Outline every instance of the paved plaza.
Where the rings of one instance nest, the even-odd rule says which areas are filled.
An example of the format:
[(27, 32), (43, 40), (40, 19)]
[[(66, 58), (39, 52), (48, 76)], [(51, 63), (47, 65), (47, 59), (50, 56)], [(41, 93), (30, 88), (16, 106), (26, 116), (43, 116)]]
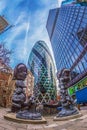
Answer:
[(67, 121), (68, 120), (64, 121), (53, 121), (53, 117), (55, 116), (45, 116), (45, 118), (47, 121), (47, 123), (45, 124), (28, 124), (18, 123), (6, 120), (5, 120), (3, 116), (9, 111), (9, 109), (1, 108), (0, 109), (0, 130), (87, 130), (87, 107), (81, 107), (81, 113), (84, 115), (81, 117), (76, 119), (72, 119)]

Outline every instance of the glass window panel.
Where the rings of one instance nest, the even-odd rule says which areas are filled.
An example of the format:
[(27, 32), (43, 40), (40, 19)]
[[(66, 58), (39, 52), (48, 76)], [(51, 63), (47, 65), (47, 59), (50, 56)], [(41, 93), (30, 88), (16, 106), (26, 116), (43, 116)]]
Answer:
[(85, 71), (84, 70), (84, 68), (81, 62), (78, 63), (80, 64), (78, 64), (81, 72)]
[(75, 68), (77, 73), (80, 74), (80, 70), (78, 66), (78, 64)]
[(87, 68), (87, 62), (84, 58), (83, 56), (82, 60), (81, 60), (83, 65), (86, 70)]

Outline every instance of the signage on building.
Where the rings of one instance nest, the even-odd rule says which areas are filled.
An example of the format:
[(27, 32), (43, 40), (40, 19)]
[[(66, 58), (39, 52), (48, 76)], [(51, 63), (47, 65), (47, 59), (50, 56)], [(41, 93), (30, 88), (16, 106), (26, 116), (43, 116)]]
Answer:
[(84, 88), (87, 87), (87, 77), (84, 78), (78, 82), (74, 85), (69, 88), (68, 89), (69, 96), (70, 94), (71, 96), (75, 94), (75, 92)]

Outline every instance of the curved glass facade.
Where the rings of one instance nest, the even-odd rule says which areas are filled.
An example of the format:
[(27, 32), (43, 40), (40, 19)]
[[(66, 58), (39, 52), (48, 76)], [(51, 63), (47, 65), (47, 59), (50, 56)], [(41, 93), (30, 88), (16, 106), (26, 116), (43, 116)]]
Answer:
[(34, 46), (30, 54), (28, 62), (29, 67), (34, 76), (35, 79), (34, 84), (34, 92), (37, 102), (46, 103), (51, 101), (49, 100), (55, 100), (56, 98), (56, 86), (55, 73), (55, 69), (52, 57), (50, 53), (50, 51), (47, 45), (44, 41), (38, 41)]
[[(73, 5), (71, 6), (63, 6), (59, 9), (58, 17), (56, 19), (56, 24), (54, 20), (54, 22), (55, 26), (53, 30), (52, 37), (50, 38), (53, 50), (56, 63), (58, 71), (64, 68), (69, 68), (74, 76), (71, 78), (73, 79), (78, 75), (82, 74), (83, 72), (87, 71), (87, 6), (79, 6)], [(51, 14), (52, 10), (49, 12), (50, 16), (50, 20), (48, 16), (48, 21), (47, 26), (50, 24), (51, 16)], [(47, 29), (48, 31), (48, 35), (49, 33), (48, 27)]]

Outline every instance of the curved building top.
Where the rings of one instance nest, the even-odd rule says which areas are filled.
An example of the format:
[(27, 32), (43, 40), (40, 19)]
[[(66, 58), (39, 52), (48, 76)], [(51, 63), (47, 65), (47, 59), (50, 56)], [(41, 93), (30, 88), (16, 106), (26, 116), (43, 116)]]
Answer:
[[(36, 43), (32, 49), (31, 53), (30, 54), (28, 62), (30, 69), (34, 76), (34, 93), (37, 100), (41, 102), (48, 102), (52, 99), (53, 101), (56, 97), (56, 85), (55, 72), (55, 68), (51, 54), (49, 49), (47, 45), (44, 41), (40, 41), (36, 42)], [(42, 99), (40, 98), (41, 96), (42, 98)], [(42, 94), (45, 93), (44, 95)]]

